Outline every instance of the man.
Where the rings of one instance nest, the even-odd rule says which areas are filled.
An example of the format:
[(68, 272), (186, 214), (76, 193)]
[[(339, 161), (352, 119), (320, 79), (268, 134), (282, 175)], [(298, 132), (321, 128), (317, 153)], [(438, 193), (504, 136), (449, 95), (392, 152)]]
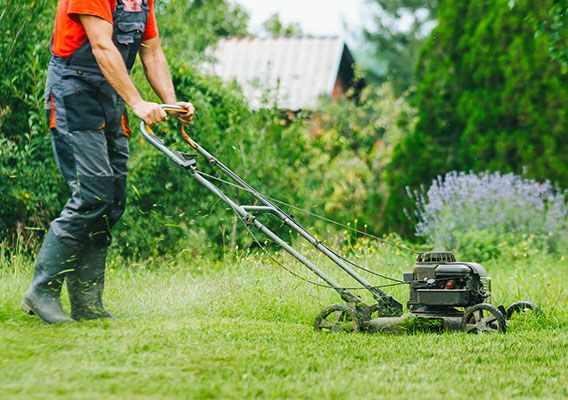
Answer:
[[(54, 323), (113, 317), (103, 308), (102, 297), (107, 250), (111, 240), (111, 229), (124, 212), (128, 153), (127, 137), (130, 133), (124, 111), (126, 102), (138, 117), (152, 125), (168, 117), (158, 104), (144, 101), (128, 76), (138, 52), (149, 83), (164, 103), (181, 105), (188, 112), (177, 117), (185, 124), (193, 119), (194, 110), (191, 103), (177, 102), (167, 63), (161, 48), (152, 0), (59, 0), (52, 43), (52, 56), (48, 69), (46, 87), (46, 105), (48, 120), (52, 135), (52, 147), (57, 164), (72, 193), (62, 212), (51, 224), (37, 258), (32, 284), (24, 296), (22, 306), (25, 311), (36, 315), (46, 323)], [(63, 312), (60, 301), (61, 287), (66, 280), (71, 304), (71, 319)]]

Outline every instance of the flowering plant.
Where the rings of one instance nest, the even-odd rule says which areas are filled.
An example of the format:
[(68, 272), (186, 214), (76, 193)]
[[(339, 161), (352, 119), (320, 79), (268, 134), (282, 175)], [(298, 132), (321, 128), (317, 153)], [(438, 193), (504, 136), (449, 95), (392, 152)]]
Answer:
[[(428, 190), (409, 192), (416, 204), (415, 214), (417, 218), (416, 233), (437, 249), (460, 249), (466, 253), (473, 247), (479, 247), (481, 242), (485, 248), (486, 255), (489, 259), (498, 253), (499, 245), (505, 243), (512, 244), (519, 243), (529, 237), (533, 238), (533, 244), (543, 246), (549, 251), (555, 251), (566, 245), (568, 234), (568, 212), (566, 192), (556, 188), (549, 181), (539, 182), (520, 175), (484, 172), (479, 174), (459, 172), (454, 171), (435, 179)], [(488, 246), (495, 249), (487, 250)]]

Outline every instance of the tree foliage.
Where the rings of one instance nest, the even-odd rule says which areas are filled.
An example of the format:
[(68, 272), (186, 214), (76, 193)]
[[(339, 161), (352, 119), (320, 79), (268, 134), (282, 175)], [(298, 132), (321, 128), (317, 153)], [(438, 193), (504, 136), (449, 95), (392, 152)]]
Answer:
[(391, 194), (387, 209), (389, 228), (410, 227), (402, 210), (410, 206), (405, 188), (429, 183), (436, 176), (452, 170), (465, 171), (477, 171), (526, 172), (527, 177), (541, 180), (550, 179), (564, 187), (568, 186), (568, 125), (566, 107), (568, 100), (568, 76), (562, 74), (560, 65), (550, 61), (546, 39), (535, 34), (537, 22), (548, 14), (553, 4), (552, 0), (531, 0), (505, 1), (472, 0), (465, 2), (442, 2), (439, 14), (439, 23), (426, 44), (418, 65), (418, 95), (419, 120), (415, 133), (408, 135), (397, 149), (387, 175)]
[(551, 59), (560, 62), (563, 68), (563, 73), (568, 73), (568, 0), (553, 0), (553, 4), (548, 14), (541, 20), (538, 33), (544, 36), (548, 42)]
[(274, 13), (261, 25), (265, 34), (275, 37), (283, 36), (285, 37), (289, 37), (301, 35), (303, 33), (301, 26), (297, 23), (293, 22), (288, 24), (282, 22), (278, 13)]
[(376, 60), (375, 68), (369, 72), (377, 76), (380, 81), (388, 80), (393, 84), (397, 92), (401, 93), (408, 88), (415, 82), (414, 71), (420, 49), (436, 19), (439, 1), (409, 0), (367, 0), (370, 6), (374, 6), (377, 10), (373, 16), (373, 24), (371, 29), (367, 29), (364, 33), (365, 38), (372, 47)]
[(220, 37), (246, 35), (249, 17), (245, 10), (237, 4), (224, 0), (165, 0), (156, 2), (156, 13), (160, 31), (160, 37), (169, 56), (178, 59), (182, 59), (188, 62), (200, 62), (205, 49), (215, 43)]

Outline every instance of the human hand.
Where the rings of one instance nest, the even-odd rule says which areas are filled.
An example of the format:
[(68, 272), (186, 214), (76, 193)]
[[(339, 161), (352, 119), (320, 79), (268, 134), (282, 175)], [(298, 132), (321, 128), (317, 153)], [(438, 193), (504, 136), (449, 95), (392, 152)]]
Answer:
[(159, 104), (151, 102), (141, 100), (131, 107), (136, 116), (145, 121), (148, 125), (152, 125), (167, 119), (167, 115), (165, 111), (161, 108)]
[(195, 109), (192, 103), (190, 102), (176, 102), (177, 105), (182, 107), (188, 111), (185, 113), (176, 113), (175, 115), (177, 119), (181, 122), (186, 125), (192, 122), (192, 121), (194, 117)]

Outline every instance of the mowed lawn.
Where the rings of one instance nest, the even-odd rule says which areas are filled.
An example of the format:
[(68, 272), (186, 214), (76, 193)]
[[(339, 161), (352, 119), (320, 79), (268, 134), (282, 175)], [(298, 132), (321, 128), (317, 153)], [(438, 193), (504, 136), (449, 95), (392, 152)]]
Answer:
[[(228, 262), (182, 261), (155, 268), (139, 265), (121, 265), (115, 261), (108, 274), (106, 299), (108, 307), (117, 317), (117, 321), (96, 321), (59, 326), (47, 326), (19, 311), (19, 301), (28, 283), (32, 268), (31, 262), (22, 256), (0, 261), (0, 399), (128, 399), (132, 398), (155, 399), (175, 398), (206, 399), (289, 398), (293, 399), (468, 398), (482, 399), (541, 398), (568, 398), (568, 262), (560, 256), (537, 255), (485, 263), (493, 279), (493, 303), (508, 305), (515, 300), (528, 299), (539, 302), (545, 313), (542, 317), (526, 316), (513, 321), (506, 334), (477, 336), (460, 333), (420, 333), (397, 335), (373, 334), (324, 334), (313, 331), (312, 320), (321, 308), (339, 300), (334, 292), (298, 281), (259, 254)], [(355, 255), (372, 268), (397, 276), (412, 267), (412, 258), (381, 247), (375, 254), (363, 253)], [(391, 290), (399, 300), (406, 301), (406, 286)]]

